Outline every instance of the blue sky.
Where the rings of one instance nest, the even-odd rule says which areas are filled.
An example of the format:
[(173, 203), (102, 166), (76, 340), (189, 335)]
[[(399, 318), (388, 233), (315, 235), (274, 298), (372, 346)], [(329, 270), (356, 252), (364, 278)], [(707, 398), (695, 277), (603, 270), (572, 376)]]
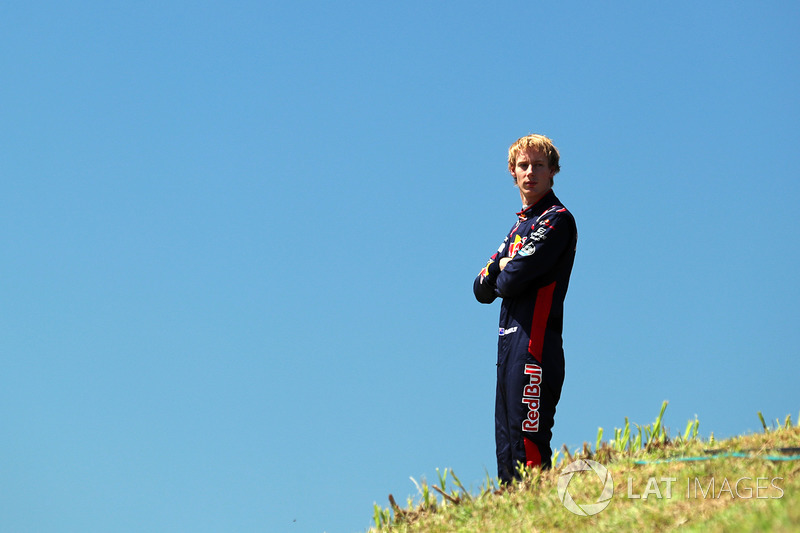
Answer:
[(493, 411), (498, 304), (483, 307), (472, 298), (471, 283), (512, 223), (520, 202), (505, 168), (507, 145), (528, 132), (553, 137), (563, 159), (554, 190), (577, 218), (580, 238), (565, 317), (566, 380), (554, 431), (554, 447), (593, 442), (598, 429), (653, 421), (663, 400), (670, 400), (665, 422), (676, 432), (697, 414), (702, 435), (722, 437), (759, 429), (758, 410), (771, 420), (800, 412), (798, 345), (800, 235), (798, 231), (800, 6), (790, 2), (557, 3), (505, 2), (291, 2), (7, 2), (0, 10), (2, 225), (2, 342), (0, 346), (0, 512), (4, 531), (238, 531), (361, 532), (370, 525), (373, 504), (416, 493), (410, 478), (436, 480), (436, 468), (450, 467), (473, 489), (494, 469)]

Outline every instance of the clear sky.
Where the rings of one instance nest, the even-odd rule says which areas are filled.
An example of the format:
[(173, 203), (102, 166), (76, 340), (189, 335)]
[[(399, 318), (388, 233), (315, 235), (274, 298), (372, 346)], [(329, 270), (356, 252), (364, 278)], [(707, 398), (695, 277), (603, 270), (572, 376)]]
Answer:
[(553, 138), (563, 158), (554, 191), (576, 216), (580, 238), (565, 316), (566, 380), (554, 430), (554, 447), (594, 442), (598, 428), (653, 421), (663, 400), (670, 400), (665, 422), (675, 433), (697, 414), (702, 435), (722, 437), (759, 429), (758, 410), (771, 420), (800, 413), (800, 309), (798, 205), (800, 198), (800, 6), (795, 2), (343, 2), (293, 1), (39, 2), (6, 1), (0, 9), (2, 313), (0, 351), (0, 530), (12, 532), (359, 532), (370, 526), (373, 504), (417, 493), (409, 478), (436, 480), (436, 468), (452, 467), (467, 486), (477, 489), (487, 471), (495, 475), (493, 413), (498, 305), (480, 306), (472, 295), (472, 281), (510, 227), (521, 204), (506, 169), (506, 148), (521, 135), (540, 132)]

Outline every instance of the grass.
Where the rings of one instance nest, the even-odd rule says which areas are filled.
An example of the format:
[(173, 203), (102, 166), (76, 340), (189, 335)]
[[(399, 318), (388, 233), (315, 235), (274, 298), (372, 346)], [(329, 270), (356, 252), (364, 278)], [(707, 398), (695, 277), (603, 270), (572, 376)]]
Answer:
[[(600, 427), (594, 449), (585, 442), (583, 448), (571, 452), (565, 448), (554, 455), (554, 468), (549, 471), (522, 469), (522, 481), (512, 486), (500, 488), (498, 481), (487, 474), (485, 482), (475, 495), (468, 492), (451, 470), (437, 471), (438, 484), (416, 483), (419, 495), (402, 507), (389, 495), (390, 507), (375, 506), (373, 532), (408, 533), (433, 533), (456, 532), (471, 533), (569, 530), (573, 532), (659, 531), (678, 529), (689, 531), (800, 531), (800, 424), (793, 425), (790, 416), (769, 426), (759, 412), (763, 432), (716, 441), (712, 434), (706, 441), (698, 436), (699, 420), (690, 420), (683, 432), (671, 438), (661, 421), (667, 406), (665, 401), (657, 418), (652, 424), (639, 426), (626, 420), (623, 428), (615, 428), (612, 439), (606, 442)], [(559, 482), (579, 506), (602, 501), (603, 480), (591, 469), (570, 474), (561, 471), (577, 460), (591, 460), (605, 467), (613, 480), (614, 492), (606, 508), (590, 516), (581, 516), (568, 510), (559, 495)]]

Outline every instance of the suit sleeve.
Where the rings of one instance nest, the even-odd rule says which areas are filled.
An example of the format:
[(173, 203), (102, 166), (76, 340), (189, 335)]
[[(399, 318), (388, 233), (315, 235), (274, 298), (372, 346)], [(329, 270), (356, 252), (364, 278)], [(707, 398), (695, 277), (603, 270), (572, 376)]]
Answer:
[(507, 255), (508, 251), (509, 236), (507, 235), (497, 250), (490, 258), (473, 283), (473, 291), (476, 298), (480, 303), (491, 304), (498, 296), (496, 284), (496, 280), (501, 271), (499, 265), (499, 260)]
[(533, 287), (541, 283), (543, 277), (548, 275), (567, 249), (574, 241), (575, 227), (571, 216), (563, 207), (561, 211), (543, 214), (531, 230), (523, 246), (497, 275), (495, 279), (496, 294), (504, 298), (514, 298), (528, 291)]
[(499, 263), (499, 259), (501, 255), (501, 251), (497, 251), (490, 259), (484, 268), (476, 278), (473, 285), (473, 291), (476, 298), (480, 303), (490, 304), (497, 298), (496, 281), (497, 277), (500, 272)]

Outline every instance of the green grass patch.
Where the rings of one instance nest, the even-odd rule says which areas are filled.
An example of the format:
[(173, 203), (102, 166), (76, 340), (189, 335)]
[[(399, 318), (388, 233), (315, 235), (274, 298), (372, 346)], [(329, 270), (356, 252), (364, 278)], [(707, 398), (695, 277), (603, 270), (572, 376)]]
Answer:
[[(625, 421), (623, 428), (615, 428), (613, 440), (603, 441), (601, 427), (593, 450), (586, 442), (582, 449), (571, 452), (565, 448), (554, 455), (553, 470), (523, 469), (520, 483), (500, 488), (498, 480), (488, 475), (477, 493), (469, 493), (450, 469), (437, 470), (438, 484), (417, 483), (418, 497), (409, 499), (401, 508), (390, 494), (388, 507), (375, 506), (372, 532), (415, 533), (461, 532), (468, 533), (568, 530), (605, 532), (680, 529), (690, 531), (796, 531), (800, 529), (800, 426), (793, 425), (790, 416), (769, 426), (759, 412), (763, 432), (716, 441), (712, 435), (705, 440), (698, 436), (699, 420), (690, 420), (683, 432), (672, 438), (661, 422), (667, 405), (665, 401), (654, 423), (641, 426)], [(613, 497), (609, 491), (605, 475), (613, 479)], [(564, 504), (571, 499), (574, 504), (571, 511)], [(577, 466), (585, 469), (566, 473)], [(596, 471), (589, 467), (597, 463)]]

